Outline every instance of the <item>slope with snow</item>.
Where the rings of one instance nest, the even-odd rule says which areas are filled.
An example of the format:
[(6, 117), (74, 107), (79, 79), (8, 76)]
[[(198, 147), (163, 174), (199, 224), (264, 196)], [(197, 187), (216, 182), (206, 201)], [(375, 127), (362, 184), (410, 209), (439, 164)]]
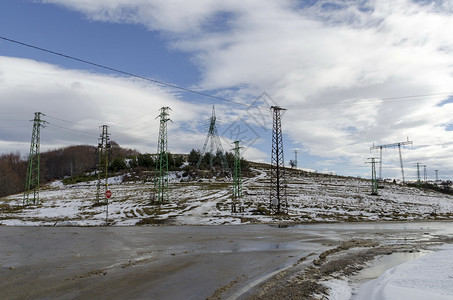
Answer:
[[(380, 196), (370, 196), (370, 180), (296, 171), (289, 171), (287, 177), (288, 215), (269, 215), (269, 170), (261, 165), (251, 169), (253, 176), (243, 179), (243, 197), (238, 201), (232, 200), (232, 179), (207, 179), (190, 181), (179, 176), (172, 176), (170, 184), (170, 202), (158, 205), (150, 203), (153, 185), (149, 182), (123, 182), (120, 177), (110, 178), (109, 187), (113, 194), (108, 203), (108, 221), (110, 225), (163, 224), (229, 224), (275, 222), (318, 222), (351, 221), (453, 219), (453, 197), (435, 192), (401, 186), (394, 184), (386, 184), (384, 189), (379, 190)], [(105, 205), (94, 206), (96, 195), (96, 182), (68, 185), (64, 185), (60, 182), (54, 182), (41, 189), (39, 205), (22, 206), (23, 195), (14, 195), (0, 199), (0, 225), (105, 225), (107, 213)], [(236, 213), (232, 211), (233, 201), (238, 209)]]

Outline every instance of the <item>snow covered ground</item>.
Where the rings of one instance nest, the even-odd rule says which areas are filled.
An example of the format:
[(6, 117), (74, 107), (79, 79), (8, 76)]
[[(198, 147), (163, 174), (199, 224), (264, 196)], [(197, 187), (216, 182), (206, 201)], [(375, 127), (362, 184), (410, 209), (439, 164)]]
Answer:
[[(386, 184), (384, 189), (379, 190), (380, 196), (370, 196), (370, 180), (297, 171), (291, 172), (287, 179), (288, 215), (277, 215), (269, 214), (269, 171), (263, 167), (255, 167), (252, 171), (253, 175), (243, 180), (243, 196), (239, 201), (232, 201), (232, 180), (218, 179), (189, 181), (178, 174), (173, 174), (170, 184), (169, 202), (160, 205), (150, 204), (152, 186), (151, 182), (123, 182), (120, 177), (110, 178), (109, 188), (113, 193), (108, 206), (108, 221), (110, 225), (125, 226), (138, 224), (175, 224), (214, 225), (218, 224), (306, 222), (423, 220), (453, 220), (453, 196), (391, 184)], [(22, 206), (23, 194), (0, 198), (0, 225), (64, 225), (93, 226), (105, 224), (107, 213), (105, 205), (98, 206), (94, 205), (96, 198), (96, 181), (65, 186), (58, 180), (41, 189), (39, 205)], [(232, 202), (236, 202), (237, 212), (232, 212)]]
[[(169, 202), (158, 205), (150, 203), (153, 186), (151, 182), (123, 182), (122, 177), (114, 177), (109, 180), (109, 188), (113, 194), (109, 201), (107, 214), (107, 205), (95, 205), (97, 188), (96, 181), (69, 185), (65, 185), (60, 181), (53, 182), (41, 189), (40, 204), (23, 206), (23, 194), (0, 198), (0, 225), (95, 226), (104, 225), (108, 216), (108, 225), (121, 226), (130, 226), (138, 224), (207, 225), (234, 224), (370, 221), (453, 220), (453, 197), (435, 192), (387, 183), (383, 189), (379, 189), (379, 196), (370, 196), (370, 180), (296, 171), (291, 172), (287, 178), (288, 215), (274, 215), (269, 213), (269, 170), (264, 167), (257, 166), (252, 169), (252, 175), (243, 181), (243, 197), (238, 201), (233, 201), (231, 179), (215, 179), (189, 180), (174, 172), (171, 177)], [(350, 278), (331, 280), (323, 283), (330, 288), (330, 299), (352, 299), (356, 300), (371, 299), (453, 299), (453, 246), (449, 245), (414, 260), (391, 268), (377, 278), (359, 285)], [(236, 203), (237, 211), (232, 213), (232, 203)]]
[(348, 280), (340, 280), (336, 279), (323, 283), (331, 289), (329, 299), (334, 300), (386, 300), (399, 299), (424, 300), (428, 299), (433, 300), (448, 300), (453, 299), (453, 244), (447, 244), (442, 246), (437, 250), (410, 261), (393, 267), (385, 271), (382, 275), (359, 286), (354, 289)]

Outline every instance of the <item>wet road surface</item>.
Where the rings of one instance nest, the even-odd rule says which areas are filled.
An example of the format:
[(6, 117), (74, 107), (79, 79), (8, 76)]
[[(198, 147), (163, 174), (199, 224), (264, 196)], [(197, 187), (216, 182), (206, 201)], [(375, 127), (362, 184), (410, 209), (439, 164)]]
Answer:
[(205, 299), (211, 296), (218, 296), (223, 299), (240, 297), (244, 289), (265, 279), (267, 275), (290, 266), (302, 258), (317, 255), (342, 241), (353, 238), (378, 239), (391, 243), (406, 242), (416, 242), (432, 235), (453, 235), (453, 224), (446, 222), (417, 222), (413, 223), (355, 223), (315, 224), (284, 227), (265, 225), (122, 227), (0, 227), (0, 299), (84, 299), (89, 298), (108, 299)]

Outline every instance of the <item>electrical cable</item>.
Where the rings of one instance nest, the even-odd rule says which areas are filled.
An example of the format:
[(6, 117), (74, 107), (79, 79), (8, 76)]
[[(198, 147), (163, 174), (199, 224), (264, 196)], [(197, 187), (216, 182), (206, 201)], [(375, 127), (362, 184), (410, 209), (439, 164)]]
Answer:
[(83, 136), (93, 138), (94, 135), (88, 132), (85, 132), (69, 128), (61, 126), (51, 123), (47, 122), (46, 126), (52, 126), (62, 130), (66, 130), (71, 131)]
[[(37, 50), (69, 59), (121, 74), (136, 78), (157, 84), (186, 92), (195, 94), (214, 99), (239, 105), (246, 107), (262, 110), (268, 110), (270, 107), (263, 107), (247, 104), (217, 96), (183, 87), (136, 74), (111, 67), (93, 62), (73, 56), (40, 47), (16, 40), (0, 36), (0, 39)], [(442, 95), (447, 96), (452, 96), (453, 92), (447, 92), (445, 93), (422, 94), (418, 95), (402, 96), (370, 99), (365, 102), (363, 101), (367, 99), (361, 99), (361, 102), (355, 104), (368, 104), (374, 102), (386, 101), (388, 102), (405, 101), (421, 97), (434, 96), (438, 96)], [(313, 106), (318, 106), (347, 105), (351, 105), (351, 103), (341, 103), (345, 100), (337, 100), (339, 101), (327, 102), (317, 102), (316, 105), (308, 105), (308, 107)], [(301, 105), (295, 106), (291, 106), (286, 107), (292, 109), (305, 107)]]
[(80, 125), (81, 127), (81, 124), (71, 121), (66, 120), (56, 117), (46, 114), (46, 115), (44, 116), (49, 117), (53, 119), (65, 122), (70, 123), (77, 125)]
[(17, 44), (48, 53), (59, 56), (76, 61), (83, 63), (114, 72), (132, 77), (137, 78), (157, 84), (163, 86), (165, 86), (191, 93), (207, 97), (240, 105), (247, 106), (251, 106), (246, 104), (231, 100), (216, 96), (186, 88), (176, 85), (153, 79), (147, 77), (124, 71), (96, 63), (86, 60), (78, 58), (51, 50), (36, 46), (26, 43), (0, 36), (0, 39)]

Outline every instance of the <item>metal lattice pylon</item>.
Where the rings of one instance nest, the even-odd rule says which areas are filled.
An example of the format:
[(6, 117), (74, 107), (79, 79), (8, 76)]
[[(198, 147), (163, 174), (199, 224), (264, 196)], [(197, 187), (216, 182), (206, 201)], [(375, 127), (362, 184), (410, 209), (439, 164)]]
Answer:
[[(210, 142), (210, 151), (209, 149), (210, 157), (210, 168), (213, 169), (213, 160), (215, 155), (218, 152), (220, 155), (221, 164), (224, 171), (228, 171), (228, 166), (220, 139), (217, 129), (216, 124), (215, 107), (213, 106), (212, 110), (212, 114), (210, 120), (210, 125), (208, 133), (199, 159), (197, 164), (197, 168), (199, 168), (204, 157), (206, 153), (206, 149), (208, 145), (208, 142)], [(217, 152), (215, 153), (213, 149), (217, 149)]]
[(162, 107), (161, 112), (158, 118), (160, 118), (160, 125), (159, 130), (158, 147), (156, 161), (156, 167), (154, 183), (154, 194), (153, 201), (164, 202), (169, 200), (168, 187), (168, 157), (167, 134), (167, 122), (170, 121), (169, 117), (169, 110), (172, 110), (168, 107)]
[(380, 150), (379, 165), (379, 180), (383, 181), (382, 180), (382, 148), (398, 147), (399, 152), (400, 164), (402, 176), (402, 182), (404, 183), (405, 181), (404, 170), (402, 157), (401, 148), (402, 145), (411, 145), (414, 143), (408, 139), (406, 140), (408, 141), (389, 144), (376, 146), (372, 146), (369, 151), (373, 150), (378, 149)]
[(26, 181), (25, 185), (25, 189), (23, 201), (23, 205), (28, 205), (30, 202), (30, 193), (33, 193), (33, 204), (39, 204), (40, 167), (40, 128), (44, 126), (45, 121), (41, 119), (41, 116), (46, 116), (40, 112), (35, 112), (35, 116), (33, 122), (33, 128), (28, 159)]
[(104, 194), (108, 189), (108, 167), (109, 151), (111, 146), (109, 142), (110, 140), (110, 136), (108, 132), (108, 125), (103, 125), (99, 128), (103, 128), (99, 138), (98, 147), (98, 176), (97, 187), (96, 202), (99, 203), (101, 196), (101, 184), (103, 178), (104, 180)]
[(241, 164), (240, 149), (243, 148), (239, 146), (240, 141), (235, 141), (234, 144), (235, 144), (234, 153), (234, 159), (233, 180), (233, 199), (237, 199), (242, 197), (242, 179)]
[(419, 187), (421, 185), (420, 170), (420, 163), (416, 163), (417, 169), (417, 183)]
[(287, 213), (288, 206), (287, 201), (286, 188), (284, 164), (283, 145), (283, 138), (281, 124), (281, 111), (287, 110), (278, 106), (271, 106), (271, 108), (273, 115), (272, 150), (271, 165), (271, 178), (270, 201), (270, 208), (274, 213), (279, 214)]
[(378, 180), (376, 174), (376, 162), (375, 158), (370, 158), (372, 167), (372, 171), (371, 190), (371, 195), (378, 195)]

